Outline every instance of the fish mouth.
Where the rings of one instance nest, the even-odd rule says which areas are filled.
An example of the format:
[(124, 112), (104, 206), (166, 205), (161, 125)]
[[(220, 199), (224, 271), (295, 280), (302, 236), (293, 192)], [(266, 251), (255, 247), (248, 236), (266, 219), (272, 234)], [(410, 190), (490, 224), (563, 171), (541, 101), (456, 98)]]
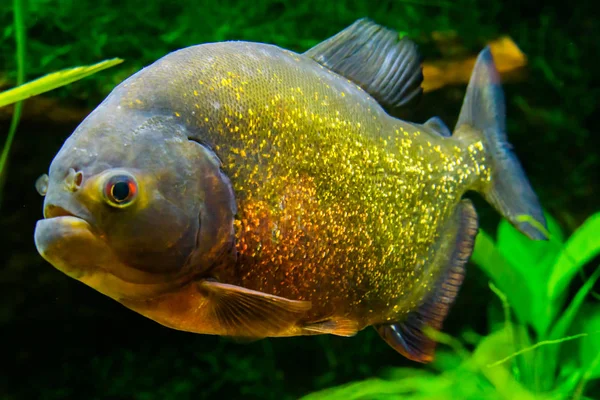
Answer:
[(86, 265), (82, 263), (86, 249), (89, 249), (90, 245), (97, 240), (92, 230), (91, 226), (87, 221), (62, 207), (51, 204), (47, 204), (44, 208), (44, 219), (38, 220), (36, 224), (34, 235), (34, 241), (39, 254), (58, 269), (77, 279), (84, 270), (77, 266)]
[(158, 295), (171, 288), (178, 283), (169, 281), (165, 283), (162, 275), (145, 273), (130, 267), (121, 261), (115, 254), (110, 247), (98, 234), (91, 224), (62, 207), (53, 205), (45, 207), (44, 214), (45, 218), (38, 220), (35, 228), (34, 239), (37, 250), (42, 257), (57, 269), (70, 277), (78, 280), (100, 292), (115, 299), (144, 299)]
[[(166, 279), (163, 274), (152, 274), (133, 268), (122, 261), (114, 252), (108, 243), (102, 237), (94, 226), (93, 219), (91, 223), (63, 207), (48, 203), (44, 208), (44, 218), (37, 221), (34, 236), (35, 245), (40, 255), (56, 268), (69, 276), (85, 283), (104, 293), (107, 290), (97, 287), (101, 283), (90, 283), (92, 279), (98, 280), (100, 276), (111, 281), (114, 286), (117, 279), (124, 284), (151, 286), (158, 283), (162, 284)], [(112, 278), (107, 276), (112, 274)]]
[(51, 219), (61, 217), (73, 217), (81, 219), (82, 218), (78, 217), (73, 213), (67, 210), (62, 207), (51, 204), (49, 204), (45, 206), (43, 214), (45, 219)]

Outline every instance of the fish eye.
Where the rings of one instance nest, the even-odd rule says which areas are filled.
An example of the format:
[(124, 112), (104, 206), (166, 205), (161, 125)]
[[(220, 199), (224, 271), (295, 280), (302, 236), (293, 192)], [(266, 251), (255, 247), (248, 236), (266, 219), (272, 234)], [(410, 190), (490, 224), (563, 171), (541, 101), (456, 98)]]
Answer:
[(122, 208), (132, 204), (136, 197), (138, 190), (138, 186), (136, 180), (132, 176), (122, 174), (116, 175), (109, 178), (104, 187), (104, 195), (109, 205), (118, 208)]

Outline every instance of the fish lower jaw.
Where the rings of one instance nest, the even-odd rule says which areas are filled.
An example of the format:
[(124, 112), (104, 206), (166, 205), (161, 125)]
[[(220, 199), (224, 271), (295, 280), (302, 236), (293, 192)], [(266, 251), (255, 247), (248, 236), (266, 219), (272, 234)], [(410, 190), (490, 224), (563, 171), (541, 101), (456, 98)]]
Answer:
[(36, 247), (39, 253), (46, 259), (53, 253), (60, 251), (68, 251), (67, 245), (73, 246), (73, 239), (78, 237), (80, 242), (91, 235), (90, 226), (86, 221), (78, 217), (70, 215), (64, 216), (57, 216), (40, 220), (37, 222), (34, 235), (34, 239)]
[(35, 232), (35, 243), (38, 251), (43, 258), (53, 266), (70, 277), (76, 279), (102, 293), (117, 300), (124, 298), (139, 298), (144, 299), (165, 293), (180, 285), (180, 281), (171, 276), (151, 273), (140, 271), (126, 264), (118, 258), (107, 243), (98, 236), (90, 224), (84, 220), (73, 215), (46, 218), (37, 222)]
[(76, 258), (81, 258), (92, 237), (90, 225), (84, 220), (78, 217), (71, 215), (62, 215), (43, 219), (37, 222), (34, 235), (35, 244), (38, 251), (42, 257), (56, 268), (73, 278), (78, 279), (85, 273), (84, 269), (78, 266), (79, 263), (74, 262)]

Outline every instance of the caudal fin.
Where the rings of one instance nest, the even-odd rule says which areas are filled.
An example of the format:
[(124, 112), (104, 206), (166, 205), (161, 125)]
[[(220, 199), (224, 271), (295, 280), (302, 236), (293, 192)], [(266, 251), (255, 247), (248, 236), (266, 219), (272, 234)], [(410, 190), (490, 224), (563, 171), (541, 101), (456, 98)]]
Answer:
[[(467, 90), (455, 131), (475, 130), (483, 135), (485, 146), (491, 159), (492, 177), (490, 183), (482, 194), (498, 211), (520, 231), (531, 239), (539, 240), (547, 239), (545, 235), (539, 228), (545, 228), (546, 224), (542, 209), (519, 162), (506, 138), (505, 125), (505, 102), (499, 76), (488, 46), (478, 56)], [(521, 218), (528, 215), (528, 219), (537, 222), (533, 224)]]

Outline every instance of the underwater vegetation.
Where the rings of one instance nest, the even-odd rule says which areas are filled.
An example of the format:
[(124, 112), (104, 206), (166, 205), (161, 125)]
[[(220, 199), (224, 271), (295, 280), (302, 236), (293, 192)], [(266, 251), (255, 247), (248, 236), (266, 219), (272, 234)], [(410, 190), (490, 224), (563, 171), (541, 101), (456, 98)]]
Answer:
[(24, 84), (25, 74), (25, 48), (26, 38), (23, 17), (23, 5), (21, 0), (13, 0), (13, 7), (16, 49), (17, 75), (16, 82), (18, 86), (10, 90), (3, 92), (0, 97), (0, 107), (15, 104), (10, 127), (0, 154), (0, 205), (2, 200), (2, 186), (4, 179), (5, 168), (12, 143), (17, 129), (21, 114), (22, 106), (22, 101), (30, 97), (47, 92), (84, 78), (109, 67), (119, 64), (123, 60), (117, 59), (104, 61), (88, 67), (77, 67), (49, 74), (32, 82)]
[(565, 296), (566, 289), (579, 274), (582, 267), (600, 253), (600, 212), (589, 218), (571, 237), (565, 239), (564, 234), (554, 219), (548, 216), (550, 241), (533, 243), (526, 239), (504, 220), (499, 224), (496, 241), (484, 232), (479, 232), (472, 260), (490, 277), (490, 288), (499, 299), (488, 307), (489, 334), (479, 335), (471, 331), (464, 331), (461, 340), (435, 331), (431, 333), (437, 340), (447, 345), (447, 350), (438, 353), (431, 370), (408, 368), (390, 368), (379, 378), (328, 389), (305, 396), (304, 400), (325, 399), (583, 399), (597, 399), (600, 392), (596, 384), (593, 390), (585, 391), (589, 382), (600, 378), (600, 309), (594, 299), (599, 296), (591, 290), (600, 277), (599, 265), (571, 297)]
[[(32, 0), (23, 2), (23, 32), (27, 32), (24, 75), (17, 72), (13, 2), (0, 3), (0, 86), (3, 90), (53, 71), (118, 57), (126, 63), (26, 102), (5, 170), (0, 216), (3, 250), (0, 278), (3, 375), (0, 379), (0, 398), (178, 399), (207, 398), (290, 399), (300, 398), (423, 399), (569, 399), (599, 399), (599, 315), (598, 200), (599, 141), (594, 115), (600, 88), (595, 67), (600, 30), (590, 3), (548, 1), (542, 8), (517, 1), (391, 1), (287, 2), (266, 0), (254, 2), (182, 2), (180, 9), (162, 1), (97, 2)], [(137, 316), (50, 268), (36, 253), (32, 240), (34, 223), (41, 215), (41, 200), (32, 186), (76, 124), (122, 79), (170, 51), (201, 42), (240, 39), (274, 43), (300, 52), (365, 15), (418, 41), (427, 62), (472, 59), (483, 44), (508, 34), (527, 56), (527, 66), (516, 78), (507, 77), (508, 134), (548, 214), (550, 242), (531, 243), (474, 198), (483, 223), (459, 298), (442, 333), (430, 332), (440, 343), (434, 363), (426, 368), (404, 361), (369, 329), (352, 338), (321, 337), (267, 340), (246, 344), (172, 331)], [(464, 84), (456, 83), (425, 95), (422, 106), (408, 119), (423, 122), (434, 108), (451, 127), (464, 93)], [(0, 107), (0, 135), (8, 133), (12, 107)], [(444, 46), (437, 46), (436, 32), (444, 32)], [(52, 104), (51, 113), (43, 113), (45, 102)]]

